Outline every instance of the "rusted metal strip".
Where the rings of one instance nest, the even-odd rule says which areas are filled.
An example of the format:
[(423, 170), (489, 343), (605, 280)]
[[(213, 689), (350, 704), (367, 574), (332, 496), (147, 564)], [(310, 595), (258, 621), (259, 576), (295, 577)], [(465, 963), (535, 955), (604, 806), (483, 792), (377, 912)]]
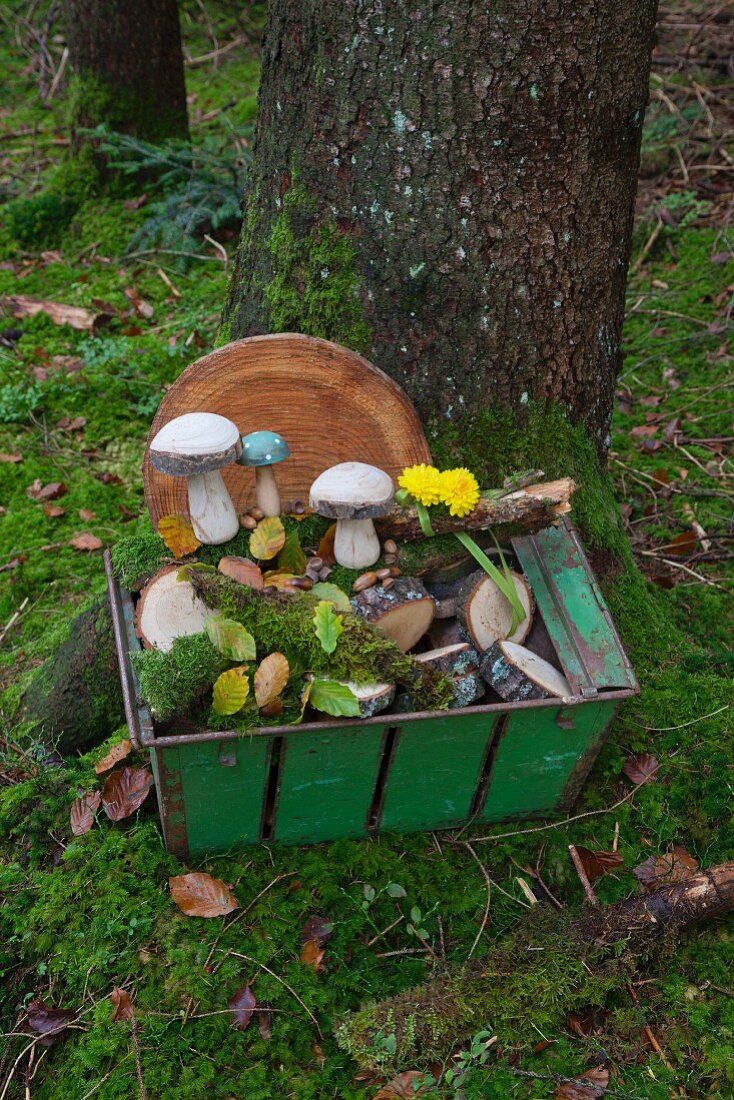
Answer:
[(119, 667), (124, 709), (130, 740), (136, 749), (141, 749), (141, 737), (137, 705), (134, 697), (130, 672), (127, 639), (123, 624), (123, 616), (120, 600), (120, 590), (112, 571), (110, 550), (106, 550), (104, 556), (105, 568), (107, 576), (114, 635)]

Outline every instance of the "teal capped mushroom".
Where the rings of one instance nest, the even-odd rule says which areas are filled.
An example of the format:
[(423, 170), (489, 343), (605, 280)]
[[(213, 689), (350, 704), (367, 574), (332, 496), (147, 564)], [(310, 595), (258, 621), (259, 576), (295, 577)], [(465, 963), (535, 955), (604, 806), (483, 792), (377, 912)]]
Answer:
[(242, 453), (237, 460), (240, 465), (255, 467), (257, 505), (263, 512), (265, 516), (279, 516), (281, 508), (279, 492), (271, 466), (290, 457), (290, 448), (281, 436), (271, 431), (260, 430), (242, 437)]

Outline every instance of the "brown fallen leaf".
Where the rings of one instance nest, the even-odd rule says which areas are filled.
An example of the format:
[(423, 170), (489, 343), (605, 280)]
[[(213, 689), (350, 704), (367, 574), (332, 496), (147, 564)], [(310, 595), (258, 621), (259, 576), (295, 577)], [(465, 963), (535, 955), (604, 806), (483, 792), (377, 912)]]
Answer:
[(274, 652), (264, 658), (256, 670), (254, 677), (254, 689), (258, 707), (262, 708), (273, 702), (280, 694), (286, 686), (290, 673), (288, 660), (282, 653)]
[(78, 416), (71, 420), (67, 415), (57, 422), (57, 427), (65, 431), (76, 431), (81, 429), (87, 424), (87, 419), (82, 416)]
[(27, 494), (30, 499), (41, 501), (48, 501), (56, 499), (66, 494), (68, 490), (66, 484), (62, 482), (49, 483), (44, 486), (40, 479), (35, 479), (33, 483), (27, 488)]
[(658, 430), (658, 425), (654, 424), (646, 424), (633, 427), (628, 433), (630, 437), (635, 439), (640, 438), (648, 438), (654, 436)]
[(373, 1100), (395, 1100), (395, 1098), (413, 1098), (427, 1095), (427, 1087), (421, 1087), (427, 1076), (426, 1071), (409, 1070), (401, 1073), (373, 1095)]
[(596, 1100), (604, 1095), (609, 1081), (609, 1072), (607, 1068), (602, 1066), (596, 1066), (586, 1071), (581, 1075), (575, 1078), (574, 1082), (567, 1082), (558, 1086), (553, 1095), (556, 1100)]
[(23, 461), (23, 455), (20, 453), (0, 453), (0, 463), (19, 463)]
[(188, 916), (210, 918), (226, 915), (239, 907), (239, 903), (224, 882), (204, 872), (192, 872), (187, 874), (169, 878), (169, 888), (175, 904)]
[(126, 1022), (132, 1021), (135, 1017), (134, 1007), (131, 999), (126, 991), (116, 986), (112, 991), (110, 997), (114, 1008), (114, 1012), (112, 1018), (113, 1022), (125, 1021)]
[(325, 566), (336, 565), (336, 559), (334, 555), (334, 544), (336, 532), (336, 525), (334, 522), (327, 530), (321, 540), (317, 549), (317, 556), (321, 558)]
[(591, 884), (603, 875), (623, 865), (623, 860), (618, 852), (593, 850), (580, 845), (576, 845), (576, 851)]
[(258, 1009), (258, 1027), (261, 1038), (265, 1041), (271, 1040), (272, 1035), (272, 1012), (269, 1006), (265, 1005), (261, 1005)]
[(633, 869), (633, 873), (645, 890), (653, 891), (666, 884), (681, 881), (691, 877), (697, 873), (700, 865), (697, 860), (682, 847), (676, 845), (667, 853), (661, 856), (651, 856)]
[(113, 821), (120, 821), (134, 814), (146, 799), (154, 782), (152, 774), (148, 768), (126, 768), (111, 772), (106, 778), (102, 794), (102, 804), (106, 814)]
[(86, 522), (90, 522), (96, 519), (97, 517), (96, 513), (88, 508), (83, 508), (78, 510), (78, 514), (80, 519)]
[(0, 298), (0, 304), (11, 312), (15, 318), (21, 319), (43, 313), (49, 316), (57, 324), (67, 324), (78, 330), (91, 330), (101, 327), (111, 319), (108, 313), (95, 313), (83, 308), (39, 299), (23, 295), (7, 295)]
[(95, 821), (95, 814), (99, 807), (102, 795), (100, 791), (89, 791), (76, 798), (71, 808), (70, 819), (71, 830), (74, 836), (81, 836), (90, 831)]
[(666, 556), (675, 556), (686, 557), (695, 553), (697, 546), (697, 538), (694, 531), (691, 530), (680, 533), (664, 545), (663, 549)]
[(311, 939), (321, 946), (327, 942), (333, 929), (333, 924), (320, 916), (315, 915), (308, 918), (301, 929), (300, 938), (301, 943), (305, 944)]
[(158, 533), (176, 559), (184, 557), (192, 553), (201, 545), (200, 541), (194, 533), (193, 527), (189, 518), (183, 515), (171, 514), (160, 518), (157, 525)]
[(66, 511), (64, 507), (47, 502), (43, 503), (43, 514), (49, 518), (57, 518), (64, 515)]
[(95, 771), (97, 775), (102, 774), (107, 771), (129, 755), (133, 749), (130, 740), (124, 739), (117, 744), (113, 746), (103, 759), (98, 762), (95, 766)]
[(154, 314), (154, 308), (150, 303), (141, 298), (137, 291), (134, 287), (128, 287), (123, 290), (124, 295), (131, 303), (136, 314), (141, 317), (148, 320), (152, 318)]
[(70, 546), (79, 551), (84, 551), (89, 552), (101, 549), (103, 545), (102, 541), (96, 536), (88, 532), (84, 532), (76, 535), (68, 541)]
[(221, 573), (234, 579), (239, 583), (257, 590), (262, 589), (263, 585), (262, 571), (256, 563), (247, 558), (238, 556), (226, 556), (219, 560), (218, 569)]
[(40, 1037), (39, 1042), (43, 1047), (50, 1047), (65, 1037), (68, 1033), (67, 1024), (76, 1019), (77, 1014), (70, 1010), (50, 1008), (39, 998), (31, 1001), (27, 1006), (28, 1024)]
[(256, 999), (249, 985), (238, 990), (233, 996), (228, 1003), (228, 1007), (233, 1011), (235, 1020), (236, 1027), (242, 1031), (246, 1030), (250, 1023), (256, 1007), (257, 1003)]
[(635, 786), (649, 782), (656, 782), (659, 763), (655, 757), (646, 753), (629, 756), (622, 766), (623, 773)]
[(312, 966), (315, 972), (319, 973), (323, 971), (322, 961), (324, 956), (324, 949), (319, 943), (317, 939), (309, 939), (304, 943), (300, 958), (300, 961), (305, 965)]

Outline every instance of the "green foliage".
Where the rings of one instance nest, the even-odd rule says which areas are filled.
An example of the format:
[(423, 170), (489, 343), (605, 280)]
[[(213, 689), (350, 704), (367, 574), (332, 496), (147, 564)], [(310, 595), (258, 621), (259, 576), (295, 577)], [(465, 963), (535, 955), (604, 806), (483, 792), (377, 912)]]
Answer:
[(58, 244), (76, 212), (77, 206), (74, 202), (51, 191), (26, 199), (15, 199), (6, 205), (3, 213), (6, 220), (6, 226), (11, 238), (25, 249), (37, 249), (54, 247)]
[(256, 646), (254, 637), (240, 624), (232, 620), (213, 615), (206, 621), (206, 633), (212, 643), (221, 654), (231, 661), (241, 661), (254, 660), (256, 655)]
[(333, 603), (327, 599), (321, 599), (316, 606), (313, 617), (313, 621), (316, 634), (325, 653), (329, 654), (334, 652), (339, 638), (343, 631), (343, 621), (341, 615), (336, 614)]
[(312, 681), (308, 699), (309, 704), (317, 710), (332, 716), (358, 717), (361, 713), (358, 699), (346, 684), (326, 679), (317, 678)]
[(141, 693), (156, 717), (165, 720), (188, 707), (211, 688), (218, 676), (227, 669), (230, 662), (212, 644), (204, 632), (175, 639), (170, 650), (164, 652), (154, 649), (143, 650), (133, 656), (133, 663), (140, 681)]

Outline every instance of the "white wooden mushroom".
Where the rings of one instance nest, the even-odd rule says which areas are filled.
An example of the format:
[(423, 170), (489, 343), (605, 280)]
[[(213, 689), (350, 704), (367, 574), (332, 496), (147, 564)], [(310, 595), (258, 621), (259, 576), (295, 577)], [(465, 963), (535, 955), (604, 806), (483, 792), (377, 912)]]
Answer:
[(379, 468), (360, 462), (345, 462), (327, 469), (312, 483), (310, 494), (310, 507), (320, 515), (337, 520), (334, 548), (334, 555), (338, 564), (353, 569), (363, 569), (375, 563), (380, 555), (380, 543), (372, 520), (390, 511), (394, 497), (394, 487), (391, 477)]
[(152, 465), (162, 473), (187, 478), (189, 514), (196, 537), (204, 544), (221, 544), (233, 538), (239, 530), (239, 519), (220, 473), (222, 467), (235, 461), (241, 453), (242, 445), (239, 429), (233, 422), (217, 414), (201, 412), (185, 414), (170, 421), (159, 431), (150, 444), (149, 452)]

